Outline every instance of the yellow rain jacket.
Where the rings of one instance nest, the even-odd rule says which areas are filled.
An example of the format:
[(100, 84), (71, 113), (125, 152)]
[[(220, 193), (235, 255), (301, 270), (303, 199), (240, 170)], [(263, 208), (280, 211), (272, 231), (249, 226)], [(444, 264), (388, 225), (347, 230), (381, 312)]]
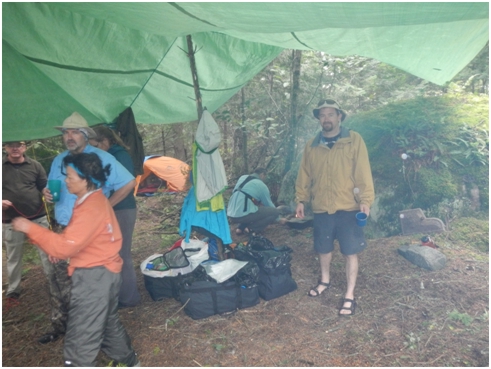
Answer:
[(352, 211), (360, 209), (360, 203), (370, 206), (374, 200), (374, 189), (368, 154), (365, 144), (360, 134), (341, 126), (341, 136), (331, 149), (321, 142), (321, 132), (307, 143), (300, 166), (296, 184), (296, 202), (311, 202), (314, 214), (326, 212), (332, 214), (339, 210)]

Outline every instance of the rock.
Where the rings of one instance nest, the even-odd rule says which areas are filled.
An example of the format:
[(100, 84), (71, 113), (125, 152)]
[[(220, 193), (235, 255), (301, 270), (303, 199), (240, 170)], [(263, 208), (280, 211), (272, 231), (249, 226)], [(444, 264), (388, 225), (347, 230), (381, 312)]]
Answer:
[(441, 233), (445, 231), (445, 226), (442, 220), (435, 218), (426, 218), (421, 208), (412, 209), (404, 210), (399, 212), (402, 231), (402, 235), (407, 235), (421, 233), (419, 234), (436, 233)]
[(412, 263), (422, 268), (434, 271), (435, 270), (439, 270), (445, 267), (446, 263), (446, 257), (443, 253), (438, 250), (434, 249), (430, 247), (417, 245), (403, 245), (398, 249), (398, 253)]

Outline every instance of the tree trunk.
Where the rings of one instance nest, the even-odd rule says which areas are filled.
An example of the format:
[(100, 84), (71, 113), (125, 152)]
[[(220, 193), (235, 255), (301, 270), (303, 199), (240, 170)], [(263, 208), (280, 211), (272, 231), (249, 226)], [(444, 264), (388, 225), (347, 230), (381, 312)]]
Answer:
[(245, 95), (244, 88), (242, 88), (241, 91), (241, 107), (240, 105), (241, 113), (241, 118), (242, 140), (242, 148), (243, 168), (243, 173), (248, 173), (248, 163), (247, 142), (247, 133), (245, 123)]
[(223, 151), (224, 153), (228, 153), (228, 127), (227, 120), (222, 120), (223, 134), (223, 140), (222, 138), (223, 146)]
[(162, 147), (162, 155), (165, 156), (166, 156), (166, 146), (165, 131), (163, 125), (161, 128)]
[(186, 162), (187, 159), (183, 137), (183, 132), (184, 130), (183, 123), (178, 123), (170, 125), (173, 132), (174, 138), (174, 157), (182, 161)]
[(245, 173), (245, 169), (244, 169), (247, 165), (247, 133), (245, 125), (245, 111), (244, 113), (245, 96), (244, 87), (240, 91), (240, 99), (237, 104), (238, 116), (240, 122), (237, 127), (233, 131), (233, 145), (232, 152), (231, 177), (234, 180), (238, 178)]
[(302, 50), (294, 50), (292, 53), (292, 79), (291, 98), (290, 121), (288, 143), (286, 149), (285, 168), (284, 166), (283, 177), (289, 171), (291, 167), (296, 154), (297, 126), (297, 114), (298, 98), (300, 87), (300, 78)]

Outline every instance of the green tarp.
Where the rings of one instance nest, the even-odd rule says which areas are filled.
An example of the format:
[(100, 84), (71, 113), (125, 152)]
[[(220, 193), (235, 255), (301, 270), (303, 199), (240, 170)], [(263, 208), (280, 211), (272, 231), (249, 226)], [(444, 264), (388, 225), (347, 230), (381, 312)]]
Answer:
[(339, 56), (356, 54), (377, 59), (437, 84), (443, 84), (451, 79), (472, 60), (488, 41), (488, 3), (260, 3), (2, 3), (2, 98), (3, 140), (45, 138), (60, 133), (52, 129), (74, 111), (78, 111), (92, 124), (113, 121), (126, 107), (131, 106), (137, 122), (161, 124), (196, 120), (197, 116), (185, 35), (191, 35), (197, 51), (196, 60), (204, 106), (212, 113), (231, 97), (285, 48), (322, 51)]

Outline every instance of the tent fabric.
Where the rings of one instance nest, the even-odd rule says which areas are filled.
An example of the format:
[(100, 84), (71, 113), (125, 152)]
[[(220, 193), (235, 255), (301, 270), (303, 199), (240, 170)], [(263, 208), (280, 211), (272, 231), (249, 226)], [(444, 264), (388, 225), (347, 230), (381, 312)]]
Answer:
[(164, 124), (197, 120), (197, 116), (193, 86), (187, 53), (186, 35), (192, 35), (203, 104), (213, 113), (286, 48), (321, 51), (338, 56), (359, 55), (374, 58), (437, 84), (445, 84), (469, 63), (486, 44), (489, 38), (489, 3), (471, 2), (412, 3), (408, 2), (353, 3), (349, 2), (258, 2), (140, 3), (100, 2), (86, 3), (4, 3), (2, 4), (3, 140), (44, 138), (60, 134), (52, 128), (76, 110), (92, 125), (112, 122), (124, 109), (131, 107), (138, 123)]
[(174, 158), (162, 156), (150, 156), (145, 158), (143, 165), (143, 174), (136, 177), (135, 195), (136, 194), (140, 183), (144, 181), (150, 174), (154, 174), (167, 182), (167, 191), (183, 191), (187, 190), (187, 178), (191, 168), (186, 163)]

